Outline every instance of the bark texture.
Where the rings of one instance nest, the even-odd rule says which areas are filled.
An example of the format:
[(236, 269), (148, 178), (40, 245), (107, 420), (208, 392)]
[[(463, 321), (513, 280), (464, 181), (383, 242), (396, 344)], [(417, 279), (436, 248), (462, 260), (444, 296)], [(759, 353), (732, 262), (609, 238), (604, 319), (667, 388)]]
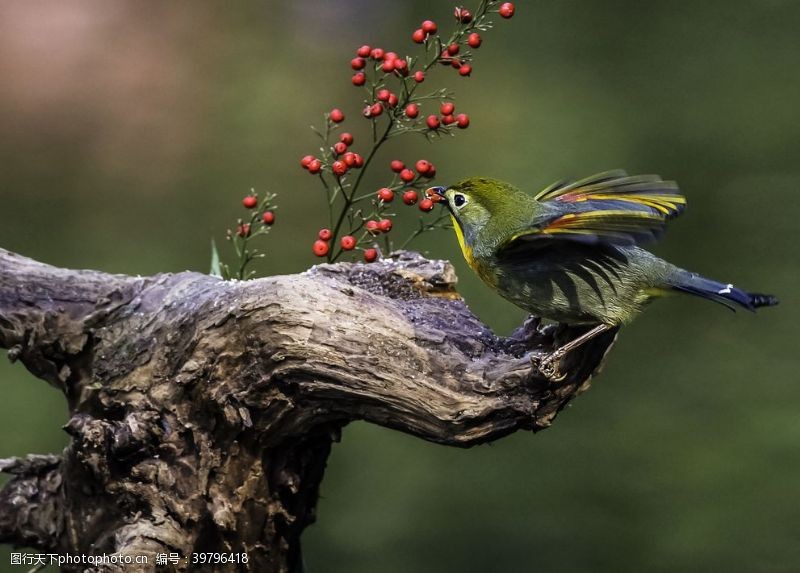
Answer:
[[(301, 570), (300, 534), (315, 518), (315, 506), (328, 455), (343, 426), (353, 420), (365, 420), (445, 445), (466, 447), (497, 439), (519, 429), (536, 431), (548, 427), (559, 410), (588, 385), (615, 337), (614, 331), (595, 339), (563, 360), (564, 381), (554, 384), (537, 376), (530, 359), (550, 351), (559, 338), (572, 339), (579, 331), (540, 327), (532, 318), (509, 337), (497, 337), (471, 313), (455, 291), (456, 276), (450, 264), (403, 252), (379, 263), (320, 265), (302, 274), (231, 283), (193, 272), (142, 278), (60, 269), (0, 250), (0, 346), (37, 376), (62, 391), (68, 401), (70, 444), (60, 456), (31, 456), (0, 461), (0, 469), (13, 475), (0, 494), (0, 542), (32, 546), (46, 552), (77, 554), (118, 553), (149, 556), (148, 566), (101, 565), (89, 571), (219, 571), (288, 572)], [(194, 552), (248, 553), (248, 563), (197, 566), (188, 558)], [(156, 554), (174, 552), (186, 557), (176, 566), (156, 567)]]

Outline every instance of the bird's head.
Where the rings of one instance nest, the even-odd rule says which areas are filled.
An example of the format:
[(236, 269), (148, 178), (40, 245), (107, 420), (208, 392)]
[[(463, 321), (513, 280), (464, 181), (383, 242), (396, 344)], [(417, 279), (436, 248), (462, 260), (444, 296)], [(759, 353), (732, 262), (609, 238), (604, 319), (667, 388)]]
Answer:
[(498, 180), (480, 177), (473, 177), (461, 181), (449, 187), (431, 187), (425, 192), (429, 196), (437, 196), (439, 202), (449, 210), (457, 227), (469, 244), (473, 243), (483, 229), (492, 222), (494, 227), (503, 227), (505, 222), (511, 223), (519, 218), (519, 214), (527, 210), (532, 198), (512, 185)]

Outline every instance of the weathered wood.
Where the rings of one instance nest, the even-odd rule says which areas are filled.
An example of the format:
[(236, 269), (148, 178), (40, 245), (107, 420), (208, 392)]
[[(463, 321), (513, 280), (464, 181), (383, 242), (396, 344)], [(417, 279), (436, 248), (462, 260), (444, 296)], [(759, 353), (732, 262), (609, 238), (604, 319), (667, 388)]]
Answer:
[[(141, 278), (59, 269), (0, 250), (0, 345), (36, 375), (63, 391), (72, 416), (65, 429), (73, 439), (62, 455), (4, 460), (0, 468), (15, 475), (0, 495), (0, 542), (23, 544), (58, 553), (148, 555), (152, 572), (157, 553), (248, 552), (248, 564), (195, 568), (183, 562), (174, 570), (299, 571), (301, 532), (313, 519), (327, 457), (343, 426), (353, 420), (365, 420), (446, 445), (466, 447), (497, 439), (518, 429), (537, 430), (548, 427), (561, 407), (589, 385), (616, 333), (601, 336), (564, 360), (565, 380), (555, 385), (535, 375), (530, 359), (552, 349), (555, 337), (576, 335), (529, 321), (508, 338), (497, 337), (471, 313), (455, 292), (456, 277), (450, 264), (403, 252), (379, 263), (320, 265), (302, 274), (231, 283), (195, 272)], [(129, 571), (109, 565), (96, 571)]]

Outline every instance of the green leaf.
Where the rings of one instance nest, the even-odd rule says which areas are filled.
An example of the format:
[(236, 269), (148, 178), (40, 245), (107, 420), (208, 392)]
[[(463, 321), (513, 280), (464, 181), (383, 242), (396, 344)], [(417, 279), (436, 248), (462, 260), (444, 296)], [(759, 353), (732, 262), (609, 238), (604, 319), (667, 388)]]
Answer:
[(219, 255), (216, 244), (214, 239), (212, 237), (211, 242), (211, 254), (210, 275), (216, 277), (222, 278), (222, 274), (220, 260)]

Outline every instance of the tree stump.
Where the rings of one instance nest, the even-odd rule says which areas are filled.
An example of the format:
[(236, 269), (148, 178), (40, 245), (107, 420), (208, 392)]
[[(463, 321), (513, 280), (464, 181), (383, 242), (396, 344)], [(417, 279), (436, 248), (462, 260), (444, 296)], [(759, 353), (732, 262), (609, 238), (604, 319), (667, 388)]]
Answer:
[[(291, 572), (302, 570), (300, 536), (314, 520), (317, 497), (331, 447), (350, 420), (365, 420), (444, 445), (467, 447), (494, 440), (521, 429), (535, 431), (547, 428), (567, 402), (587, 387), (617, 335), (610, 331), (567, 356), (561, 367), (568, 377), (556, 384), (539, 377), (530, 360), (581, 331), (540, 325), (533, 317), (509, 337), (497, 337), (470, 312), (455, 290), (456, 277), (451, 264), (404, 251), (378, 263), (320, 265), (300, 274), (239, 282), (188, 272), (143, 278), (60, 269), (0, 249), (0, 346), (37, 376), (64, 392), (71, 416), (64, 429), (73, 439), (61, 454), (0, 460), (0, 470), (14, 475), (0, 494), (0, 542), (31, 546), (48, 553), (145, 555), (148, 565), (64, 566), (62, 571), (212, 571)], [(192, 553), (246, 554), (247, 563), (193, 564)], [(156, 566), (156, 556), (178, 552), (182, 558), (178, 565)]]

